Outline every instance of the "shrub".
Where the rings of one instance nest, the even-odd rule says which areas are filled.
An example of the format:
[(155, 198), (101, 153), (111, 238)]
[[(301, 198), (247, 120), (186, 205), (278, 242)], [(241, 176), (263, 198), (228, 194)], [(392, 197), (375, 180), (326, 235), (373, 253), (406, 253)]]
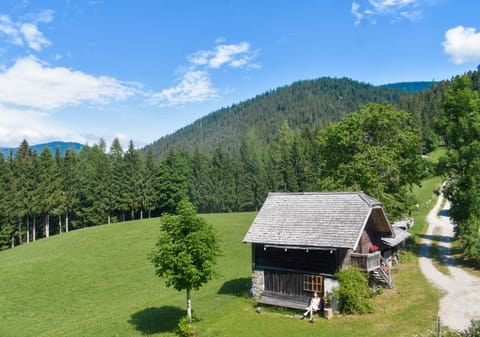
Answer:
[(188, 316), (185, 316), (179, 321), (178, 326), (178, 331), (180, 336), (185, 337), (193, 337), (197, 336), (197, 332), (195, 328), (191, 322), (190, 324), (190, 320)]
[(340, 302), (340, 312), (346, 314), (359, 313), (363, 314), (373, 312), (373, 308), (370, 301), (371, 293), (367, 283), (367, 278), (359, 269), (355, 267), (341, 270), (336, 275), (339, 281), (339, 289), (336, 290), (336, 295)]

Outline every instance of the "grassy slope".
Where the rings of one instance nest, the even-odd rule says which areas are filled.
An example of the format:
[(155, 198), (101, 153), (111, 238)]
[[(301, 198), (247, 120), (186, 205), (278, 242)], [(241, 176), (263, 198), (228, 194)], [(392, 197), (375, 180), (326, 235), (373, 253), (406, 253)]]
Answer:
[[(0, 337), (29, 336), (173, 336), (179, 318), (184, 315), (184, 294), (164, 287), (163, 283), (156, 277), (146, 255), (153, 247), (159, 232), (159, 219), (154, 219), (109, 225), (71, 232), (0, 253)], [(250, 247), (241, 242), (255, 214), (250, 213), (204, 215), (219, 230), (224, 251), (219, 263), (219, 276), (192, 295), (195, 323), (202, 336), (304, 336), (308, 335), (349, 336), (409, 336), (433, 327), (438, 308), (438, 293), (432, 290), (420, 272), (416, 261), (402, 264), (394, 279), (397, 287), (375, 298), (376, 313), (370, 315), (342, 317), (335, 317), (331, 322), (321, 319), (314, 325), (295, 319), (292, 312), (269, 309), (258, 315), (253, 308), (254, 303), (247, 298), (250, 279)], [(421, 206), (414, 229), (420, 228), (427, 208)], [(425, 185), (418, 193), (430, 198), (433, 182)]]

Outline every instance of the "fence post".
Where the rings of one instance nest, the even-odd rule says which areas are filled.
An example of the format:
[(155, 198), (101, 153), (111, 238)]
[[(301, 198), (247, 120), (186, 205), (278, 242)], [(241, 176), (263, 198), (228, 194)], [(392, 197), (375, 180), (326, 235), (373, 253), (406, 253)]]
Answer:
[(441, 319), (440, 315), (437, 315), (437, 333), (438, 337), (441, 337), (442, 336), (441, 325)]

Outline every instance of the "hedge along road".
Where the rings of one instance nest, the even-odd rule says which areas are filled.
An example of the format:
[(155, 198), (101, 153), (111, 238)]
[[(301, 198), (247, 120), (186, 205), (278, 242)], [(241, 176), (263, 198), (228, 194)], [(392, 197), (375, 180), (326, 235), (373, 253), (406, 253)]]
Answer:
[[(443, 202), (443, 194), (441, 193), (434, 208), (430, 211), (427, 217), (428, 228), (421, 242), (421, 246), (419, 262), (421, 270), (428, 280), (445, 293), (440, 302), (440, 315), (443, 325), (455, 330), (463, 330), (468, 327), (471, 319), (480, 320), (480, 278), (473, 276), (457, 266), (455, 260), (451, 254), (451, 242), (454, 237), (454, 227), (452, 222), (448, 215), (450, 204), (448, 200), (445, 203), (444, 207), (438, 215)], [(441, 257), (448, 269), (451, 275), (446, 275), (438, 271), (434, 266), (430, 257), (429, 250), (434, 235), (441, 237), (438, 243)]]

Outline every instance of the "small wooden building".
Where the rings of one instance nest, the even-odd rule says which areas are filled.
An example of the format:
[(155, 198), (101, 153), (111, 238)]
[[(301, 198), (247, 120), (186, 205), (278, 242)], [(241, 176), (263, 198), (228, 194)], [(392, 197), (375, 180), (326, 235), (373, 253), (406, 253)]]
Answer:
[(373, 278), (389, 287), (393, 287), (388, 267), (389, 261), (383, 258), (392, 256), (397, 246), (401, 244), (409, 234), (398, 234), (390, 224), (380, 202), (361, 192), (340, 192), (318, 193), (270, 193), (264, 203), (243, 241), (252, 244), (252, 293), (261, 303), (303, 309), (314, 291), (319, 292), (322, 296), (334, 286), (336, 282), (334, 275), (339, 269), (354, 265), (366, 272)]

